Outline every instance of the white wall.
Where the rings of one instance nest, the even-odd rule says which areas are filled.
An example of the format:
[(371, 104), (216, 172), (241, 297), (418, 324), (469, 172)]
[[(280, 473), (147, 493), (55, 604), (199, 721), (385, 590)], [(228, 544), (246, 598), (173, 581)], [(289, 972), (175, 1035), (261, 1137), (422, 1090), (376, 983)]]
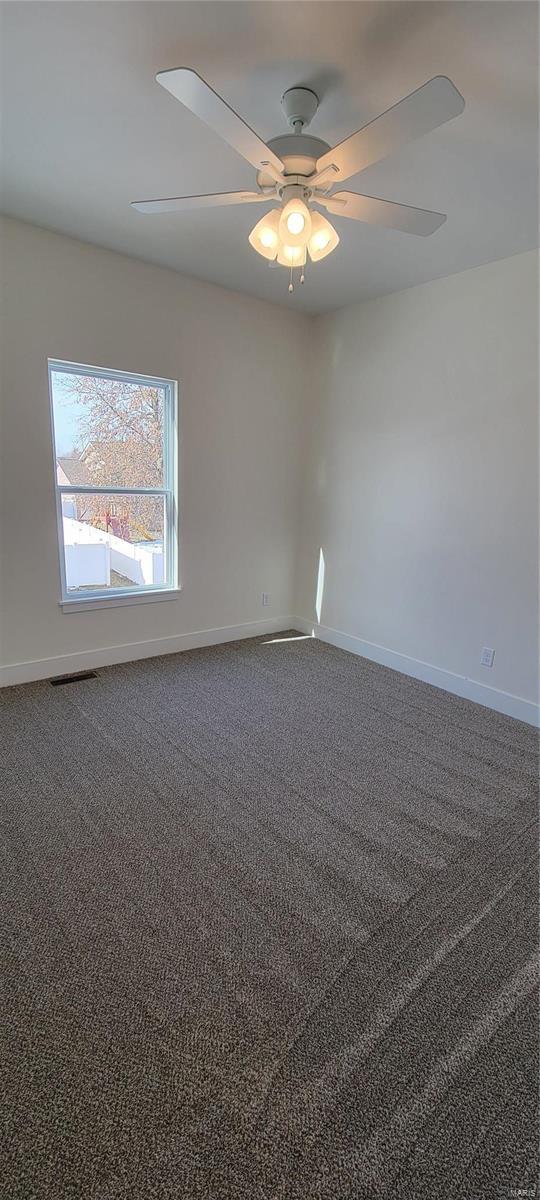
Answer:
[[(440, 683), (445, 678), (380, 652), (380, 646), (533, 702), (537, 693), (538, 343), (537, 254), (527, 253), (318, 318), (315, 324), (319, 375), (318, 396), (310, 417), (310, 451), (305, 478), (296, 612), (316, 623), (315, 603), (320, 550), (326, 559), (321, 625), (353, 637), (341, 643)], [(479, 664), (482, 645), (496, 648), (495, 666), (490, 671)]]
[[(4, 218), (0, 325), (3, 413), (0, 429), (2, 502), (0, 662), (9, 665), (2, 682), (51, 674), (51, 660), (58, 659), (58, 672), (144, 653), (178, 649), (200, 630), (254, 631), (292, 620), (342, 644), (468, 695), (463, 678), (489, 687), (487, 702), (527, 717), (505, 694), (535, 701), (537, 652), (538, 303), (536, 254), (524, 254), (313, 320), (280, 308)], [(180, 381), (181, 565), (183, 590), (177, 600), (64, 615), (60, 608), (57, 543), (47, 384), (47, 356), (174, 378)], [(320, 550), (326, 565), (319, 623), (315, 609)], [(484, 644), (497, 650), (493, 670), (479, 666)], [(270, 608), (261, 608), (261, 591), (270, 593)]]
[[(2, 362), (1, 482), (2, 486), (1, 663), (15, 664), (163, 638), (163, 649), (174, 648), (178, 635), (219, 627), (235, 627), (292, 613), (298, 501), (298, 469), (303, 374), (310, 320), (292, 312), (4, 218), (2, 228)], [(181, 595), (177, 599), (137, 606), (64, 614), (59, 607), (59, 575), (47, 375), (47, 356), (177, 379), (179, 383), (180, 417)], [(261, 609), (261, 591), (270, 593), (270, 607)]]

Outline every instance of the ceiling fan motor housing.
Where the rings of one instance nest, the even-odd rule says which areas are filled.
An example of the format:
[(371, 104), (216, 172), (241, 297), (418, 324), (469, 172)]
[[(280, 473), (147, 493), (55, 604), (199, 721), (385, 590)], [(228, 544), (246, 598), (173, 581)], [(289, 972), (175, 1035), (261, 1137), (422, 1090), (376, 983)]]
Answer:
[[(299, 175), (307, 178), (315, 172), (317, 160), (330, 149), (329, 145), (321, 139), (303, 133), (299, 134), (286, 134), (277, 137), (268, 142), (268, 147), (284, 162), (284, 175)], [(262, 188), (275, 186), (274, 178), (265, 173), (264, 169), (257, 173), (257, 184)]]

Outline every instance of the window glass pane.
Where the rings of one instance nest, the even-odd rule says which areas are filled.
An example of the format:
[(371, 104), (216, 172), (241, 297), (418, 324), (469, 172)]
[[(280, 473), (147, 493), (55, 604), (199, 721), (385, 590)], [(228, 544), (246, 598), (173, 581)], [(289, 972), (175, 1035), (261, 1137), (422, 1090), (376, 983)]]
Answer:
[(166, 574), (164, 562), (164, 498), (160, 496), (134, 495), (73, 494), (63, 493), (61, 498), (66, 586), (68, 593), (100, 589), (136, 588), (142, 586), (162, 586), (166, 584)]
[(164, 487), (164, 411), (165, 387), (147, 385), (118, 378), (111, 379), (81, 374), (67, 374), (64, 370), (52, 369), (51, 378), (54, 417), (57, 482), (64, 485), (93, 485), (111, 487)]

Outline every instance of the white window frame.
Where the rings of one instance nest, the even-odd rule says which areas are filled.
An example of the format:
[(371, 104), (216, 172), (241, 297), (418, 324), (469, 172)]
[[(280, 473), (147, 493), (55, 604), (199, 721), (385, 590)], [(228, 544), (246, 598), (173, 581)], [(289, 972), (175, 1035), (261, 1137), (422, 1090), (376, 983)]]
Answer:
[[(64, 612), (71, 612), (172, 599), (180, 593), (179, 570), (178, 450), (178, 384), (173, 380), (53, 359), (48, 359), (48, 373), (54, 477), (57, 521), (61, 598), (59, 602)], [(129, 488), (89, 485), (64, 485), (58, 483), (52, 376), (52, 372), (117, 380), (158, 388), (164, 392), (163, 417), (164, 464), (164, 487), (150, 487)], [(76, 595), (67, 590), (62, 510), (62, 495), (137, 495), (162, 496), (164, 503), (164, 541), (166, 577), (163, 584), (134, 585), (129, 588), (101, 589), (95, 588), (79, 591)]]

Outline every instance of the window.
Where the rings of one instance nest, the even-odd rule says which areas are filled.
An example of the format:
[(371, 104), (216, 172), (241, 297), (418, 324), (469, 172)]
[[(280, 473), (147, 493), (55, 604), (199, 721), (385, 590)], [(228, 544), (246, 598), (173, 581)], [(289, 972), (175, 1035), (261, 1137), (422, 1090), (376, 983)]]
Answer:
[(172, 381), (49, 360), (49, 382), (52, 417), (62, 600), (67, 609), (162, 598), (177, 588), (177, 435), (176, 384)]

